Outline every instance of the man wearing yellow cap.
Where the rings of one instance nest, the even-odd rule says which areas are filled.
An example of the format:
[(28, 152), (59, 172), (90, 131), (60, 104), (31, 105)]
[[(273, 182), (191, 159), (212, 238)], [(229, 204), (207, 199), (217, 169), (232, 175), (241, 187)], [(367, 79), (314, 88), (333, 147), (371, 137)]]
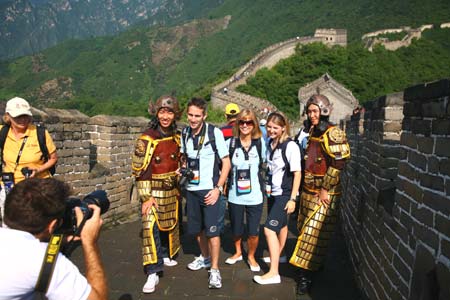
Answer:
[(225, 115), (227, 119), (227, 125), (220, 127), (225, 139), (226, 140), (233, 136), (233, 129), (236, 119), (237, 115), (240, 113), (240, 109), (238, 105), (234, 103), (230, 103), (226, 105), (225, 110)]

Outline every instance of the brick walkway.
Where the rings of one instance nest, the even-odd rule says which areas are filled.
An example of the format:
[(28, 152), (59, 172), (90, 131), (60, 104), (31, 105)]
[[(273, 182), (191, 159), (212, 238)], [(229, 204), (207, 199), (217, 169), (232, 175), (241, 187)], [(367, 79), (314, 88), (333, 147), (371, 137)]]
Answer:
[[(296, 268), (288, 264), (280, 264), (280, 272), (282, 279), (282, 284), (262, 286), (252, 282), (253, 275), (246, 263), (240, 262), (232, 266), (227, 265), (223, 262), (233, 251), (231, 234), (228, 225), (222, 237), (222, 248), (220, 260), (220, 267), (223, 283), (222, 289), (210, 290), (207, 284), (208, 274), (206, 270), (194, 271), (187, 270), (186, 265), (199, 253), (197, 245), (193, 237), (185, 235), (182, 238), (182, 250), (177, 259), (178, 265), (170, 268), (166, 266), (164, 274), (154, 294), (142, 294), (141, 290), (146, 278), (142, 272), (141, 259), (140, 233), (141, 227), (140, 222), (132, 222), (103, 231), (100, 240), (100, 246), (109, 284), (111, 300), (170, 299), (187, 299), (191, 300), (216, 299), (236, 299), (257, 300), (295, 299), (295, 280)], [(321, 300), (334, 299), (357, 300), (361, 299), (353, 279), (350, 264), (346, 255), (344, 237), (337, 232), (331, 246), (328, 262), (324, 270), (318, 273), (310, 295), (302, 296), (298, 300), (308, 299)], [(288, 253), (292, 252), (296, 239), (293, 233), (294, 229), (289, 232), (286, 248)], [(267, 256), (268, 252), (263, 235), (256, 256)], [(82, 258), (80, 249), (76, 249), (71, 258), (83, 270)], [(260, 261), (263, 271), (268, 271), (268, 265)]]

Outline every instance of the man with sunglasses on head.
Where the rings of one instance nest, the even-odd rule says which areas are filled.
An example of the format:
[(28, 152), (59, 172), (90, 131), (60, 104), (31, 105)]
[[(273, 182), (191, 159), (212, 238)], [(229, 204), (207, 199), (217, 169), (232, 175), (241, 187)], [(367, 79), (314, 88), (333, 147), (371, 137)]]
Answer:
[(228, 156), (228, 150), (222, 132), (217, 128), (205, 122), (207, 115), (207, 104), (205, 100), (200, 98), (192, 98), (187, 105), (187, 117), (189, 126), (182, 131), (181, 153), (184, 154), (185, 161), (183, 166), (189, 170), (189, 181), (186, 187), (187, 212), (188, 220), (188, 233), (195, 235), (202, 254), (187, 266), (194, 271), (210, 267), (208, 284), (210, 288), (222, 288), (222, 283), (220, 273), (218, 268), (220, 248), (221, 217), (223, 219), (224, 212), (220, 205), (220, 197), (230, 169), (230, 160)]
[[(97, 242), (102, 222), (100, 215), (100, 207), (93, 205), (88, 205), (93, 212), (92, 217), (85, 222), (80, 234), (82, 248), (85, 259), (85, 278), (68, 258), (54, 250), (56, 236), (51, 236), (62, 222), (66, 207), (66, 202), (70, 189), (65, 183), (52, 178), (30, 178), (17, 184), (6, 197), (4, 223), (9, 228), (0, 228), (0, 300), (29, 300), (36, 299), (38, 295), (50, 300), (102, 300), (107, 299), (107, 286), (105, 273), (100, 258), (100, 254)], [(45, 255), (47, 263), (49, 258), (53, 257), (56, 261), (53, 266), (53, 272), (42, 280), (40, 275)], [(75, 207), (77, 224), (81, 223), (83, 215), (79, 207)], [(49, 280), (48, 285), (37, 284), (44, 282), (47, 277)], [(51, 248), (46, 250), (51, 238)]]

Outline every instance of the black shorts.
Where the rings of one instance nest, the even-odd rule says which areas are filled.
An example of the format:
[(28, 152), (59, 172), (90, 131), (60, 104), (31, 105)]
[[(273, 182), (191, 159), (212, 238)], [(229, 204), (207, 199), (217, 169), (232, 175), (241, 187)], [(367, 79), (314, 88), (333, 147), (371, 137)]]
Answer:
[(283, 227), (287, 225), (287, 210), (284, 209), (286, 205), (289, 200), (289, 196), (279, 195), (281, 196), (272, 196), (268, 198), (268, 212), (267, 219), (264, 225), (265, 227), (274, 231), (278, 234)]
[(206, 237), (212, 237), (219, 236), (222, 229), (223, 217), (224, 212), (221, 208), (221, 200), (220, 196), (214, 205), (204, 205), (204, 196), (211, 190), (202, 190), (198, 191), (186, 191), (188, 234), (198, 234), (204, 229)]
[(246, 205), (234, 204), (229, 201), (228, 206), (229, 214), (231, 223), (232, 233), (235, 236), (242, 236), (244, 233), (244, 213), (245, 215), (247, 231), (249, 236), (258, 236), (259, 234), (260, 223), (263, 207), (263, 203), (256, 205)]

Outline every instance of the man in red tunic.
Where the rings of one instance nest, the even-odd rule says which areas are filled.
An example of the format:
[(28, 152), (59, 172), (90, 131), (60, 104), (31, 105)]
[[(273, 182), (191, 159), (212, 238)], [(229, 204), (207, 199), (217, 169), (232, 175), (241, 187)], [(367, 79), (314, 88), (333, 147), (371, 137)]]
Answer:
[(336, 223), (339, 202), (341, 191), (340, 174), (345, 165), (345, 161), (350, 157), (350, 149), (343, 131), (329, 122), (329, 117), (332, 107), (328, 98), (322, 95), (316, 94), (307, 101), (306, 108), (308, 119), (306, 126), (309, 132), (309, 137), (304, 157), (305, 163), (304, 183), (300, 199), (300, 208), (298, 220), (299, 237), (293, 254), (289, 262), (300, 268), (301, 272), (296, 294), (302, 295), (308, 292), (311, 284), (311, 272), (319, 270), (322, 265), (327, 253), (328, 243)]
[(176, 171), (179, 167), (180, 136), (175, 123), (181, 113), (177, 99), (171, 96), (162, 96), (154, 103), (150, 101), (149, 106), (149, 113), (154, 116), (150, 123), (148, 128), (136, 141), (134, 153), (132, 159), (132, 172), (136, 179), (136, 185), (142, 205), (143, 241), (142, 248), (144, 271), (147, 276), (147, 280), (143, 288), (143, 293), (153, 293), (159, 281), (158, 273), (163, 272), (163, 266), (173, 266), (178, 263), (172, 259), (180, 249), (179, 228), (179, 194)]

